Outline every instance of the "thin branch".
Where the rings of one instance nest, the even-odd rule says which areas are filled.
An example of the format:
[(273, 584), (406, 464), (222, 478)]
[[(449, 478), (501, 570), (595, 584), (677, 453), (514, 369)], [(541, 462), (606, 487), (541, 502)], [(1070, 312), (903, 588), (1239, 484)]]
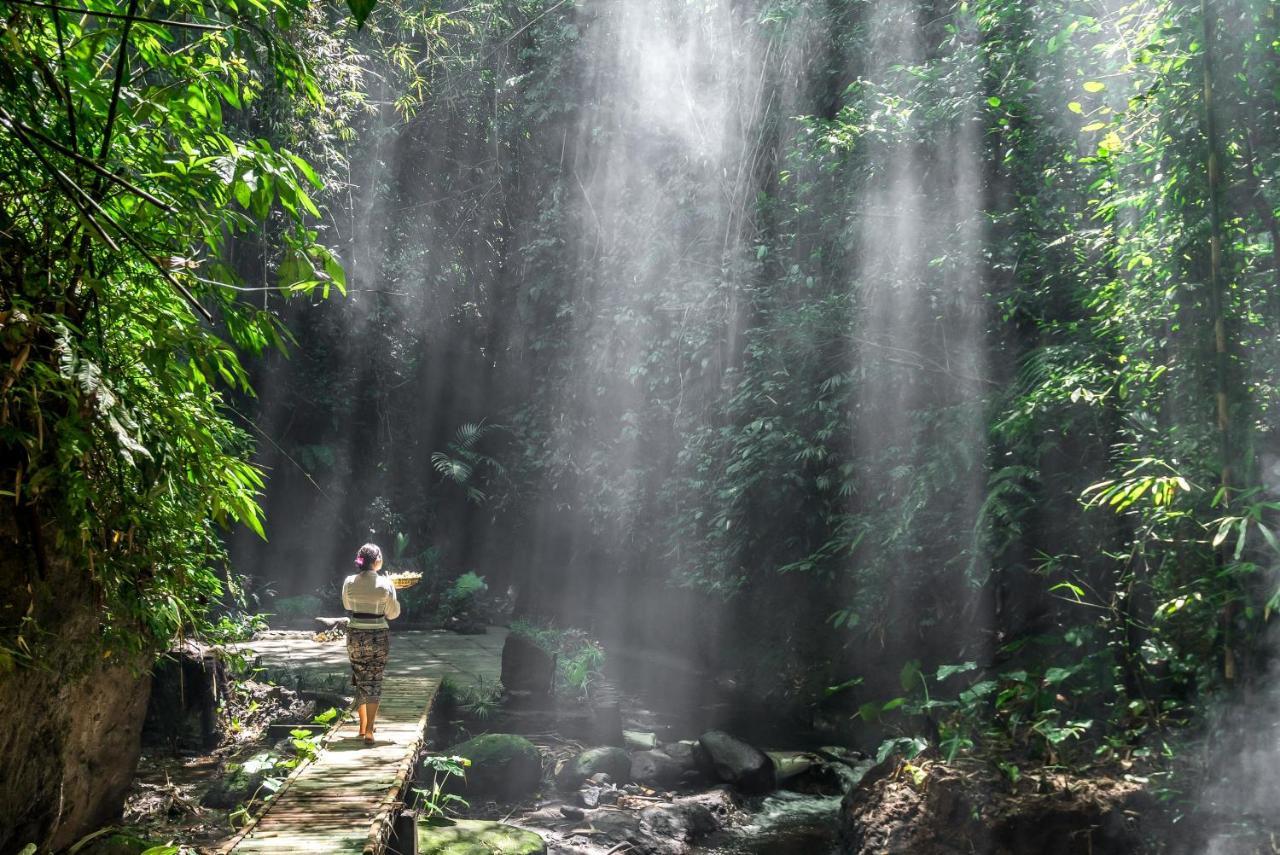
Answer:
[(0, 107), (0, 125), (19, 127), (25, 133), (39, 140), (60, 153), (91, 169), (102, 177), (115, 183), (167, 213), (177, 213), (176, 209), (119, 175), (105, 168), (96, 162), (68, 148), (42, 132), (21, 123)]
[(229, 411), (240, 418), (269, 443), (295, 467), (317, 491), (320, 495), (337, 508), (339, 504), (318, 484), (310, 473), (304, 468), (273, 438), (268, 434), (254, 421), (233, 407), (224, 404)]
[(92, 214), (76, 196), (80, 195), (97, 209), (97, 204), (89, 194), (81, 188), (69, 177), (48, 160), (35, 144), (18, 128), (10, 122), (9, 126), (18, 140), (32, 152), (45, 168), (86, 222), (113, 251), (119, 252), (120, 248), (95, 219)]
[(136, 19), (138, 0), (130, 0), (120, 39), (119, 54), (108, 112), (104, 130), (102, 144), (98, 159), (102, 163), (106, 162), (110, 150), (115, 121), (118, 110), (122, 86), (126, 76), (128, 61), (128, 39), (131, 27)]
[(189, 304), (211, 324), (214, 319), (212, 313), (200, 303), (191, 291), (171, 274), (168, 268), (156, 258), (141, 244), (139, 240), (126, 230), (106, 212), (102, 211), (103, 215), (108, 221), (130, 245), (134, 247)]
[(44, 2), (37, 0), (4, 0), (13, 4), (33, 7), (74, 14), (105, 18), (115, 20), (129, 20), (158, 25), (171, 26), (208, 31), (223, 31), (233, 28), (226, 25), (214, 25), (155, 18), (124, 15), (116, 13), (86, 9), (77, 9)]
[(76, 197), (78, 193), (122, 238), (142, 255), (182, 297), (186, 299), (197, 312), (210, 322), (214, 320), (211, 312), (201, 304), (190, 290), (174, 277), (166, 267), (157, 259), (127, 230), (122, 226), (87, 192), (46, 159), (44, 155), (16, 124), (11, 122), (7, 125), (15, 132), (15, 136), (35, 155), (63, 188), (71, 202), (110, 248), (119, 253), (119, 247)]
[(69, 137), (72, 150), (78, 154), (78, 130), (75, 105), (71, 95), (71, 90), (69, 81), (65, 48), (65, 39), (61, 11), (54, 10), (52, 14), (54, 20), (58, 41), (60, 70), (62, 74), (66, 110), (69, 127)]

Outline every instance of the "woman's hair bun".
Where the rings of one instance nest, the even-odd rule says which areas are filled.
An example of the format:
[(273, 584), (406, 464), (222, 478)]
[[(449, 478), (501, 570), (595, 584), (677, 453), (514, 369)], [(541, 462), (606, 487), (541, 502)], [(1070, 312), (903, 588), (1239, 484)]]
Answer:
[(359, 548), (354, 564), (362, 570), (367, 570), (372, 568), (382, 557), (382, 551), (376, 544), (368, 543)]

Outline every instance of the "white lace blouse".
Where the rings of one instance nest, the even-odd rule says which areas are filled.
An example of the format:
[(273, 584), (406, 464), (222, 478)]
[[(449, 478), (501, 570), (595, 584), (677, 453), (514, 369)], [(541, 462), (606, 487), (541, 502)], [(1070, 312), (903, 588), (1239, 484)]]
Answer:
[(377, 619), (352, 617), (349, 624), (350, 629), (388, 629), (387, 619), (396, 619), (401, 612), (394, 585), (389, 579), (374, 572), (362, 572), (347, 577), (342, 588), (342, 599), (344, 608), (352, 612), (378, 615)]

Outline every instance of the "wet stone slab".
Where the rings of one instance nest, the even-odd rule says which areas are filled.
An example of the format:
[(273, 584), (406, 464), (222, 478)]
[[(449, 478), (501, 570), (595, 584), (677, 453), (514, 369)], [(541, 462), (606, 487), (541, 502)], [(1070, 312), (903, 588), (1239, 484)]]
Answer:
[[(490, 627), (484, 635), (461, 635), (446, 631), (391, 631), (391, 645), (387, 671), (388, 679), (400, 676), (441, 678), (451, 676), (463, 686), (482, 680), (495, 683), (500, 677), (500, 658), (507, 631), (504, 627)], [(259, 665), (272, 670), (294, 670), (316, 675), (346, 676), (350, 668), (344, 641), (315, 642), (311, 632), (293, 631), (271, 631), (237, 648), (256, 658)]]

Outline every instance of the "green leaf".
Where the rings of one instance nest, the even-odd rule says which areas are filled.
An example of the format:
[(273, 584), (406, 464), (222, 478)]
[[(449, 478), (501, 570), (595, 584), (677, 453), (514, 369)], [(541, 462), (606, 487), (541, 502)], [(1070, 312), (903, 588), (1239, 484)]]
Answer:
[(940, 682), (955, 674), (971, 671), (977, 669), (977, 663), (974, 661), (968, 661), (958, 664), (940, 666), (936, 675), (936, 679)]
[(1044, 677), (1044, 683), (1047, 685), (1055, 685), (1062, 682), (1071, 677), (1075, 670), (1074, 668), (1067, 668), (1053, 667), (1046, 670)]
[(1083, 107), (1081, 103), (1076, 101), (1072, 101), (1067, 104), (1068, 109), (1072, 112), (1078, 114), (1083, 114)]
[(1256, 525), (1266, 541), (1273, 551), (1280, 555), (1280, 543), (1273, 532), (1263, 523), (1257, 521)]
[(1062, 589), (1070, 590), (1077, 602), (1082, 602), (1084, 597), (1084, 591), (1080, 586), (1067, 582), (1063, 582), (1055, 585), (1048, 589), (1052, 592)]
[(854, 677), (839, 684), (831, 686), (827, 686), (824, 690), (823, 697), (828, 698), (841, 693), (862, 683), (863, 677)]
[(903, 665), (900, 674), (900, 685), (904, 691), (910, 691), (915, 687), (916, 681), (920, 674), (920, 664), (919, 660), (910, 660)]
[(376, 0), (347, 0), (348, 6), (355, 20), (358, 29), (361, 28), (376, 4)]
[(997, 688), (997, 682), (988, 680), (976, 683), (968, 689), (960, 693), (959, 698), (962, 703), (968, 706), (993, 693)]
[(1105, 84), (1099, 81), (1088, 81), (1083, 84), (1084, 91), (1091, 93), (1096, 93), (1102, 91), (1106, 88)]

